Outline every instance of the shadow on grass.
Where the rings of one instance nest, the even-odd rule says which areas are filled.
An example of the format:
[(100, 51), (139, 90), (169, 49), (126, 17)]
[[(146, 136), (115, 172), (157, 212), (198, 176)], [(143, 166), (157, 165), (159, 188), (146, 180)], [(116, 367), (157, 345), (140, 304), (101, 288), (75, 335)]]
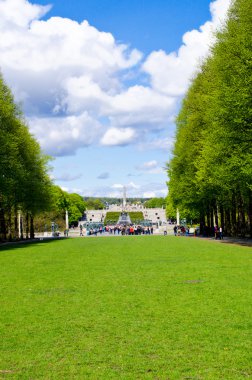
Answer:
[(226, 244), (240, 245), (241, 246), (252, 247), (252, 239), (250, 238), (228, 237), (224, 237), (222, 240), (216, 239), (213, 237), (207, 237), (199, 236), (199, 238), (209, 240), (215, 242)]
[(56, 237), (54, 238), (38, 238), (30, 240), (24, 240), (12, 242), (6, 242), (0, 243), (0, 252), (2, 251), (18, 249), (22, 248), (26, 248), (28, 246), (33, 245), (37, 245), (41, 246), (42, 245), (56, 243), (54, 242), (61, 240), (65, 240), (69, 238), (65, 237)]
[(252, 239), (247, 238), (241, 239), (243, 238), (236, 238), (238, 239), (232, 238), (228, 238), (230, 239), (226, 239), (221, 241), (222, 243), (226, 243), (231, 244), (244, 246), (248, 247), (252, 247)]

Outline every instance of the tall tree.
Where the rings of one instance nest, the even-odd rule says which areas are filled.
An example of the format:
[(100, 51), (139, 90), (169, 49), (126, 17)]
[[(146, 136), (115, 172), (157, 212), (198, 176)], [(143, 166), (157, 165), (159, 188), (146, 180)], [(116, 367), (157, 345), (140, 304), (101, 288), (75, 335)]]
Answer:
[(201, 222), (213, 226), (214, 222), (222, 225), (231, 234), (245, 234), (249, 228), (252, 234), (252, 131), (251, 127), (252, 111), (251, 103), (252, 43), (252, 22), (251, 3), (247, 0), (235, 0), (230, 10), (227, 22), (217, 36), (217, 41), (212, 50), (212, 54), (202, 66), (200, 71), (193, 81), (191, 86), (185, 98), (177, 120), (177, 131), (174, 155), (168, 166), (169, 182), (169, 204), (188, 210), (192, 213), (197, 211), (201, 217)]
[[(27, 214), (27, 228), (29, 216), (31, 217), (37, 212), (46, 207), (49, 198), (51, 182), (47, 173), (47, 163), (48, 159), (43, 155), (38, 144), (30, 134), (21, 112), (15, 104), (13, 97), (9, 89), (4, 82), (3, 78), (0, 75), (0, 155), (1, 159), (0, 168), (0, 239), (6, 239), (7, 232), (9, 239), (17, 236), (17, 213), (18, 209)], [(33, 236), (33, 230), (27, 229), (27, 235)], [(28, 223), (32, 227), (32, 224)]]

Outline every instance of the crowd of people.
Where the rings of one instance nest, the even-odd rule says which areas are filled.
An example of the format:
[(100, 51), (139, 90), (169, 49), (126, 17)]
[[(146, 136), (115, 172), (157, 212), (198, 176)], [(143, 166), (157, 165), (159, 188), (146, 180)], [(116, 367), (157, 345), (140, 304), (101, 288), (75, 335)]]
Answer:
[(222, 240), (223, 238), (223, 230), (221, 226), (219, 228), (218, 225), (216, 225), (214, 227), (210, 227), (206, 225), (204, 225), (202, 229), (202, 233), (203, 237), (215, 237), (215, 239), (219, 239)]
[[(176, 236), (180, 236), (180, 235), (184, 236), (185, 235), (189, 235), (190, 233), (190, 228), (188, 226), (180, 225), (175, 225), (173, 229), (175, 237)], [(193, 231), (193, 235), (196, 236), (198, 232), (197, 228), (194, 228)]]
[[(217, 225), (213, 227), (212, 228), (205, 225), (204, 225), (202, 229), (202, 236), (205, 237), (215, 237), (215, 239), (219, 239), (222, 240), (223, 238), (223, 231), (222, 227), (218, 227)], [(199, 234), (199, 228), (192, 228), (193, 232), (190, 233), (190, 228), (187, 226), (181, 225), (175, 225), (173, 229), (175, 237), (176, 236), (184, 235), (188, 235), (190, 234), (196, 236)]]
[(98, 234), (101, 235), (105, 233), (111, 235), (152, 235), (153, 233), (153, 226), (131, 225), (115, 225), (101, 226), (96, 228), (84, 229), (82, 225), (80, 225), (80, 236), (88, 235), (93, 235), (97, 236)]

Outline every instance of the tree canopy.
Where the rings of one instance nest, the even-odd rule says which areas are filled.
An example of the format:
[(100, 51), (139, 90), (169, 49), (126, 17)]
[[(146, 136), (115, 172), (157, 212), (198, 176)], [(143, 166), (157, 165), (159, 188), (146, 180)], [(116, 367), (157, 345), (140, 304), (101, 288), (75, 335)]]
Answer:
[(197, 75), (192, 81), (191, 85), (183, 101), (176, 123), (177, 127), (175, 144), (172, 158), (168, 164), (168, 185), (169, 193), (167, 202), (172, 210), (177, 208), (181, 211), (200, 221), (202, 226), (207, 225), (212, 228), (214, 224), (221, 225), (228, 234), (252, 235), (252, 123), (251, 91), (252, 55), (252, 21), (251, 4), (249, 0), (235, 0), (231, 6), (227, 22), (217, 34), (217, 40), (212, 49), (211, 54), (202, 65)]
[(48, 174), (48, 162), (49, 158), (42, 153), (39, 145), (30, 133), (27, 126), (20, 109), (15, 103), (10, 90), (5, 83), (2, 76), (0, 75), (0, 153), (1, 160), (0, 167), (0, 240), (17, 238), (18, 233), (17, 216), (19, 211), (25, 214), (26, 234), (32, 237), (34, 233), (33, 226), (33, 219), (34, 215), (49, 208), (51, 203), (51, 181)]
[(144, 203), (144, 207), (149, 208), (161, 208), (166, 206), (166, 199), (161, 197), (159, 198), (153, 198), (149, 200), (148, 200)]

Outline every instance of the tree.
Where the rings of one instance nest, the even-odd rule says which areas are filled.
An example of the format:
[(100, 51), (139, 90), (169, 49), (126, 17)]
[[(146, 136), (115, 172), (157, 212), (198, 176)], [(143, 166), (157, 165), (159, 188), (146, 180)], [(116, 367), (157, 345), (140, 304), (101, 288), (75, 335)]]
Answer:
[(92, 210), (100, 210), (104, 208), (104, 204), (98, 199), (92, 199), (90, 198), (85, 201), (86, 205), (86, 209), (90, 210), (94, 209)]
[[(17, 211), (20, 210), (26, 214), (26, 235), (32, 237), (34, 235), (32, 219), (34, 214), (47, 207), (49, 200), (48, 195), (50, 191), (51, 182), (47, 173), (47, 166), (48, 158), (43, 155), (38, 144), (30, 133), (19, 108), (15, 105), (12, 94), (9, 89), (5, 84), (3, 79), (0, 75), (0, 155), (1, 159), (0, 170), (0, 239), (5, 239), (8, 233), (8, 239), (17, 238)], [(29, 216), (31, 223), (28, 223)]]
[(144, 203), (144, 207), (149, 208), (161, 208), (166, 206), (166, 199), (161, 197), (159, 198), (153, 198), (149, 200), (148, 200)]
[(250, 0), (236, 0), (230, 9), (228, 21), (217, 35), (217, 41), (212, 50), (211, 56), (205, 61), (197, 75), (193, 80), (183, 102), (177, 121), (176, 140), (172, 158), (168, 165), (169, 187), (168, 203), (170, 207), (198, 214), (202, 225), (207, 224), (212, 228), (214, 223), (221, 224), (225, 231), (231, 234), (244, 234), (249, 231), (252, 236), (252, 160), (251, 97), (252, 47), (252, 20)]

